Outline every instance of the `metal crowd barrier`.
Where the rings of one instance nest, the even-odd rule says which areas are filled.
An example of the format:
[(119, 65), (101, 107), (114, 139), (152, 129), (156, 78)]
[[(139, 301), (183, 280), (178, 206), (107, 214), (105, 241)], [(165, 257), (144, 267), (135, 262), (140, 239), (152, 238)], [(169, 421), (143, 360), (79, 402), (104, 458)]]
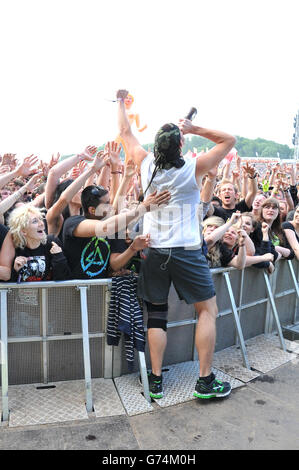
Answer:
[[(88, 412), (93, 411), (92, 377), (114, 378), (127, 373), (123, 344), (116, 346), (108, 346), (106, 340), (106, 329), (109, 306), (109, 293), (111, 285), (111, 279), (101, 280), (78, 280), (57, 282), (7, 283), (0, 283), (2, 419), (7, 422), (9, 415), (9, 382), (18, 383), (24, 383), (31, 368), (39, 371), (28, 379), (31, 383), (42, 382), (46, 384), (53, 381), (53, 377), (59, 380), (74, 380), (81, 373), (79, 348), (83, 357), (82, 366), (85, 386), (86, 408)], [(240, 347), (244, 367), (250, 368), (245, 342), (246, 338), (255, 336), (261, 332), (269, 333), (275, 329), (278, 335), (281, 348), (286, 350), (281, 323), (297, 322), (299, 290), (298, 285), (299, 262), (295, 261), (278, 261), (275, 272), (270, 276), (262, 269), (248, 268), (242, 271), (231, 268), (212, 269), (213, 278), (215, 283), (219, 313), (217, 319), (218, 350), (237, 343)], [(173, 356), (164, 358), (167, 364), (196, 359), (196, 350), (194, 341), (196, 316), (193, 306), (188, 306), (177, 298), (176, 293), (172, 290), (169, 304), (168, 347)], [(150, 402), (146, 365), (149, 353), (137, 353), (135, 369), (140, 371), (146, 400)], [(41, 347), (33, 347), (27, 364), (28, 372), (21, 362), (25, 357), (27, 344)], [(21, 344), (21, 352), (19, 356), (14, 349), (8, 355), (8, 345), (13, 348)], [(172, 335), (174, 330), (185, 327), (186, 334)], [(16, 374), (19, 366), (21, 379), (16, 375), (9, 381), (9, 374)], [(68, 353), (59, 346), (67, 343), (70, 344)], [(75, 371), (73, 376), (68, 372), (72, 367)], [(71, 358), (66, 368), (66, 357)], [(74, 369), (76, 358), (79, 365)], [(146, 310), (144, 320), (146, 325)]]

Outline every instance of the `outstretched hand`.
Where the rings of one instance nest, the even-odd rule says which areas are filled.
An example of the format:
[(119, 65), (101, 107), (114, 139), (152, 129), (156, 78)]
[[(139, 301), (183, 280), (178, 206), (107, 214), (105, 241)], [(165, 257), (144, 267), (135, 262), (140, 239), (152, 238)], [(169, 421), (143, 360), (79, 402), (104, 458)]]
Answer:
[(122, 101), (127, 97), (128, 93), (128, 91), (123, 89), (121, 89), (116, 92), (116, 98)]
[(94, 168), (96, 172), (98, 171), (105, 166), (109, 162), (110, 158), (109, 154), (108, 153), (103, 151), (98, 151), (94, 159), (92, 164), (92, 168)]
[(109, 155), (111, 166), (111, 167), (115, 167), (113, 168), (120, 166), (122, 163), (120, 159), (121, 146), (116, 142), (114, 141), (110, 142), (107, 142), (105, 146), (105, 153), (108, 153)]
[(29, 155), (31, 156), (25, 158), (22, 164), (17, 168), (17, 172), (18, 176), (27, 177), (32, 174), (35, 173), (36, 173), (36, 169), (33, 168), (36, 164), (38, 161), (38, 157), (37, 157), (33, 155)]

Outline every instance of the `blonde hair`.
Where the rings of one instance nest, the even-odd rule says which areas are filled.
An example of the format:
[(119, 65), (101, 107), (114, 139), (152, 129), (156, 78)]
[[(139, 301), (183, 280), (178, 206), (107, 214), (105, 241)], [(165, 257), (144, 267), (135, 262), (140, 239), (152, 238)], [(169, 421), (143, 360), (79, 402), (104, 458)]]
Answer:
[[(8, 225), (12, 238), (15, 248), (19, 248), (24, 249), (27, 243), (26, 236), (21, 232), (28, 227), (29, 220), (29, 215), (31, 214), (35, 215), (40, 218), (42, 218), (43, 214), (40, 209), (34, 206), (30, 203), (27, 203), (13, 210), (10, 215), (8, 221)], [(44, 238), (41, 242), (42, 244), (46, 244), (47, 240), (46, 234)]]
[(215, 216), (211, 216), (207, 218), (202, 222), (203, 230), (204, 233), (206, 227), (211, 225), (219, 227), (223, 225), (224, 225), (225, 221), (221, 217)]

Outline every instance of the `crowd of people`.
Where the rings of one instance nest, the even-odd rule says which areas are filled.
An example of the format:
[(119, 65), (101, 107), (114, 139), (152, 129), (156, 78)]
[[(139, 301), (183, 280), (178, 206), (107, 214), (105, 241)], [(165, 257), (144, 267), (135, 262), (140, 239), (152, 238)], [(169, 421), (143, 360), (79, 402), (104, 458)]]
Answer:
[[(202, 368), (195, 392), (200, 399), (218, 395), (207, 390), (220, 388), (219, 397), (229, 393), (226, 383), (220, 385), (211, 372), (214, 321), (217, 311), (215, 295), (209, 272), (212, 268), (230, 266), (240, 269), (250, 266), (273, 274), (277, 260), (299, 258), (299, 163), (280, 163), (277, 159), (241, 158), (235, 148), (237, 144), (233, 137), (221, 132), (199, 128), (187, 119), (163, 126), (156, 135), (153, 152), (145, 151), (131, 131), (124, 104), (127, 91), (119, 90), (117, 94), (119, 130), (129, 156), (126, 162), (121, 158), (121, 146), (116, 142), (108, 142), (101, 151), (91, 144), (77, 154), (64, 159), (54, 155), (48, 163), (33, 155), (18, 161), (15, 154), (3, 154), (0, 163), (0, 280), (11, 282), (106, 278), (136, 273), (140, 279), (138, 295), (144, 300), (148, 311), (148, 331), (152, 368), (149, 378), (151, 395), (156, 398), (163, 396), (161, 367), (166, 344), (167, 316), (167, 302), (169, 283), (173, 282), (180, 298), (195, 305), (199, 318), (196, 341)], [(184, 136), (189, 134), (201, 135), (214, 142), (216, 147), (206, 152), (194, 150), (183, 156)], [(204, 289), (205, 296), (198, 296), (198, 289)], [(204, 283), (198, 288), (198, 279), (205, 279)], [(190, 259), (191, 270), (184, 271)]]

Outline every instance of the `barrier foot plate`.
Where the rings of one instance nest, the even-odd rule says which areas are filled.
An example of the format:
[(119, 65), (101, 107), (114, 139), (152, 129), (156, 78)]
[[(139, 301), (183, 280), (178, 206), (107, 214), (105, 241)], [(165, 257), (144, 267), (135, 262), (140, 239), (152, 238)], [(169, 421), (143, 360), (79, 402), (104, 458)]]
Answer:
[(94, 412), (96, 417), (107, 417), (111, 416), (124, 415), (125, 411), (115, 387), (112, 379), (97, 378), (99, 379), (92, 379), (92, 392), (93, 396)]
[(84, 381), (69, 381), (67, 382), (62, 382), (43, 384), (30, 384), (9, 386), (9, 406), (10, 412), (9, 427), (24, 426), (46, 424), (76, 420), (81, 420), (88, 419), (88, 416), (85, 405), (85, 398)]
[[(288, 362), (297, 357), (295, 352), (284, 351), (281, 349), (278, 336), (270, 334), (272, 335), (260, 335), (245, 341), (249, 360), (251, 367), (263, 373), (266, 373)], [(286, 345), (287, 349), (293, 346), (287, 340)]]
[(139, 372), (137, 373), (129, 374), (113, 379), (123, 405), (128, 415), (132, 416), (145, 413), (154, 410), (153, 406), (147, 401), (143, 395), (143, 389), (139, 382)]

